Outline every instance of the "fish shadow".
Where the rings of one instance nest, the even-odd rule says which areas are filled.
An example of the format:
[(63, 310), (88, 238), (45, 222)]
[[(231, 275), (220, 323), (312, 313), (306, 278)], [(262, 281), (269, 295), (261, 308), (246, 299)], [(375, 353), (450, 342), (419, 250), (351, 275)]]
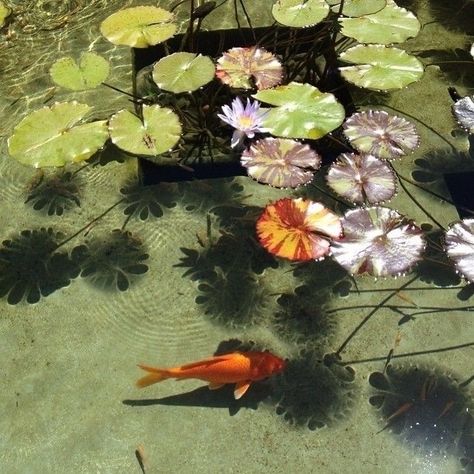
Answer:
[(234, 389), (234, 385), (229, 385), (217, 390), (211, 390), (206, 386), (200, 387), (191, 391), (161, 398), (132, 400), (132, 399), (122, 400), (124, 405), (135, 407), (144, 407), (156, 405), (211, 408), (223, 408), (229, 410), (229, 415), (233, 416), (238, 413), (241, 408), (244, 408), (256, 410), (261, 402), (270, 396), (272, 391), (270, 384), (264, 382), (252, 384), (247, 393), (241, 399), (237, 400), (233, 396)]

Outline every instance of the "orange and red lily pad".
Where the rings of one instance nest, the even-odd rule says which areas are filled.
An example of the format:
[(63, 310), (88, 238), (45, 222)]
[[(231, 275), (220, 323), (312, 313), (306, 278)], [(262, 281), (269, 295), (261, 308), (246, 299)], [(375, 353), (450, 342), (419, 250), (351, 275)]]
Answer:
[(257, 222), (257, 235), (262, 246), (273, 255), (295, 261), (306, 261), (314, 259), (322, 259), (330, 253), (330, 241), (339, 239), (342, 235), (342, 226), (339, 217), (320, 203), (300, 198), (296, 199), (284, 198), (268, 205)]

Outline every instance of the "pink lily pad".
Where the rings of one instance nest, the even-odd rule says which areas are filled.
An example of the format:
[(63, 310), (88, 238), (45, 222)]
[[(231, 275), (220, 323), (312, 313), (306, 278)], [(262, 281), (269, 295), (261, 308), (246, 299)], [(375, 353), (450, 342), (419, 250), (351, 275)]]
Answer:
[(356, 208), (347, 212), (342, 219), (344, 236), (341, 240), (332, 242), (331, 247), (333, 258), (344, 268), (353, 275), (365, 273), (375, 276), (398, 276), (404, 274), (417, 262), (421, 259), (425, 246), (425, 241), (422, 230), (411, 221), (394, 210), (385, 207)]
[(369, 154), (365, 154), (343, 153), (338, 157), (337, 161), (330, 166), (326, 179), (329, 186), (338, 194), (344, 198), (354, 203), (362, 203), (377, 204), (391, 199), (395, 193), (396, 189), (396, 185), (395, 174), (389, 164)]
[(356, 113), (347, 119), (343, 126), (344, 133), (351, 143), (359, 152), (371, 154), (378, 158), (390, 160), (396, 158), (406, 155), (414, 151), (419, 146), (420, 138), (413, 123), (405, 119), (388, 113), (382, 110), (367, 110), (367, 111)]
[(277, 58), (271, 53), (262, 48), (254, 46), (252, 47), (238, 47), (232, 48), (226, 52), (217, 60), (216, 75), (223, 83), (235, 88), (251, 89), (255, 86), (260, 90), (270, 88), (281, 83), (283, 76), (283, 67)]
[(449, 230), (446, 233), (446, 251), (450, 259), (454, 262), (457, 269), (463, 276), (471, 282), (474, 282), (474, 219), (465, 219), (451, 226)]
[(257, 181), (263, 183), (280, 188), (294, 188), (309, 183), (313, 178), (313, 173), (321, 166), (321, 158), (310, 146), (291, 139), (271, 138), (254, 141), (248, 149), (243, 152), (241, 159), (242, 165), (248, 169), (248, 174)]

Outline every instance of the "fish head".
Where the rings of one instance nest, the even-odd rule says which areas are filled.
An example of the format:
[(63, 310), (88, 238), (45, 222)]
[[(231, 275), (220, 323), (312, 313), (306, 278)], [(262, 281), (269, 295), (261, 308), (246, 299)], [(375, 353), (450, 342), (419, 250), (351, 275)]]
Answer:
[(267, 351), (264, 355), (264, 360), (262, 364), (262, 368), (263, 368), (267, 376), (277, 374), (283, 372), (287, 364), (285, 360)]

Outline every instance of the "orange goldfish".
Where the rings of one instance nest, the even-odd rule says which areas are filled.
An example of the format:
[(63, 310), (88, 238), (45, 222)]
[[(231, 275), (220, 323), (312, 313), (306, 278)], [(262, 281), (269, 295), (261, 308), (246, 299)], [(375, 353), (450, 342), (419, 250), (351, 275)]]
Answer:
[(209, 389), (213, 390), (221, 387), (226, 384), (235, 384), (234, 397), (239, 400), (246, 392), (252, 382), (262, 380), (274, 374), (281, 373), (285, 369), (286, 361), (268, 352), (248, 351), (250, 352), (234, 352), (213, 357), (174, 368), (157, 368), (139, 364), (140, 368), (150, 373), (136, 382), (137, 387), (142, 388), (169, 378), (182, 379), (198, 379), (209, 382)]

